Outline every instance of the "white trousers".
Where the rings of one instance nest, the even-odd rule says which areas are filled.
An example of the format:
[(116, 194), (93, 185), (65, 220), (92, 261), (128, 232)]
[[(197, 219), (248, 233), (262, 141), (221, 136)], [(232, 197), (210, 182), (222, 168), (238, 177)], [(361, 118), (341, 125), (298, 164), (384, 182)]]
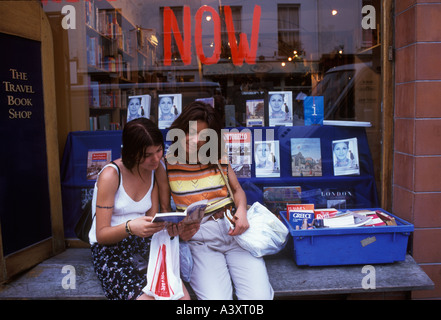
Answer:
[(271, 300), (274, 296), (274, 292), (269, 280), (264, 260), (253, 256), (247, 251), (241, 248), (237, 243), (234, 238), (228, 235), (228, 228), (222, 218), (217, 221), (210, 219), (202, 224), (199, 230), (188, 243), (191, 250), (194, 262), (193, 270), (190, 282), (192, 288), (200, 300), (233, 300), (233, 285), (234, 287), (234, 293), (239, 300)]

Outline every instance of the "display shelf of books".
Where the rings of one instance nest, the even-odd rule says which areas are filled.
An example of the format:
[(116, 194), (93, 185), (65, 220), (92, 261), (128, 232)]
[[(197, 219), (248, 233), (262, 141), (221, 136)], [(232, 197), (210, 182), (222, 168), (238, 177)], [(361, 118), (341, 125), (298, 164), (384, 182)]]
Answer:
[(127, 108), (127, 89), (121, 87), (121, 84), (133, 83), (137, 80), (134, 76), (133, 66), (136, 62), (134, 55), (136, 44), (133, 40), (131, 34), (135, 27), (122, 13), (119, 9), (114, 8), (108, 1), (84, 1), (84, 22), (86, 55), (84, 63), (87, 67), (79, 68), (85, 72), (84, 81), (87, 87), (87, 105), (89, 109), (89, 130), (116, 130), (121, 129), (123, 122), (123, 110)]
[(268, 208), (275, 213), (286, 209), (286, 204), (305, 203), (314, 203), (317, 208), (362, 208), (378, 206), (378, 199), (375, 185), (373, 164), (364, 127), (309, 125), (311, 126), (283, 126), (254, 128), (250, 127), (235, 128), (225, 134), (225, 154), (229, 156), (230, 163), (247, 195), (252, 197), (253, 201), (263, 201)]
[(136, 75), (139, 82), (149, 82), (149, 75), (147, 71), (150, 67), (154, 66), (156, 59), (156, 49), (158, 45), (158, 40), (155, 29), (149, 29), (137, 27), (132, 33), (132, 41), (136, 41), (136, 49), (134, 54), (137, 62), (137, 71)]

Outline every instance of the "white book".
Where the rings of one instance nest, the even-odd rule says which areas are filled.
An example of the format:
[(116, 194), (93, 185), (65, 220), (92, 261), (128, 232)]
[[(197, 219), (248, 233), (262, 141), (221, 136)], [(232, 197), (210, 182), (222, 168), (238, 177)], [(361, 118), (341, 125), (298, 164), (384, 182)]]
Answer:
[(161, 222), (178, 223), (182, 221), (184, 223), (192, 223), (201, 221), (205, 214), (205, 210), (209, 201), (205, 199), (191, 204), (187, 208), (184, 212), (176, 212), (156, 213), (151, 222)]

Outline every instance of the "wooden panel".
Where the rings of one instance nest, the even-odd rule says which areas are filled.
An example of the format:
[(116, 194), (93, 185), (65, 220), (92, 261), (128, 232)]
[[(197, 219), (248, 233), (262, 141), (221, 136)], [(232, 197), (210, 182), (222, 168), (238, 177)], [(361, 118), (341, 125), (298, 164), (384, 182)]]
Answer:
[(52, 244), (52, 240), (48, 239), (36, 244), (35, 244), (30, 247), (14, 253), (10, 255), (5, 258), (7, 276), (10, 277), (22, 271), (30, 268), (36, 264), (50, 257), (49, 253), (51, 252)]
[(41, 41), (41, 8), (38, 1), (0, 1), (0, 30), (4, 33), (21, 36), (21, 37), (38, 41)]
[(31, 267), (49, 257), (65, 249), (62, 215), (61, 194), (61, 189), (59, 171), (59, 154), (58, 149), (55, 92), (54, 63), (52, 33), (48, 21), (39, 1), (33, 0), (31, 1), (0, 1), (0, 32), (6, 34), (41, 42), (42, 69), (44, 113), (48, 175), (52, 237), (30, 246), (17, 252), (12, 253), (6, 257), (4, 256), (2, 238), (0, 233), (0, 283), (16, 274)]
[(42, 69), (44, 86), (43, 88), (45, 111), (46, 138), (48, 166), (49, 190), (51, 210), (51, 216), (53, 239), (54, 243), (53, 254), (61, 252), (64, 248), (64, 229), (62, 217), (61, 188), (61, 184), (59, 162), (57, 123), (55, 91), (55, 78), (53, 45), (51, 28), (48, 19), (42, 10), (41, 13), (42, 61), (43, 71)]

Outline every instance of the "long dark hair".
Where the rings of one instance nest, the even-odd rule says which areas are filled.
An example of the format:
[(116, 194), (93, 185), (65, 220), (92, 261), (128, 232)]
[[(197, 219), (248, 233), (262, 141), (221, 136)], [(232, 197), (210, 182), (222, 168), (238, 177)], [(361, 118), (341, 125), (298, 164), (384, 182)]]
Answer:
[(181, 114), (179, 116), (171, 125), (170, 129), (179, 129), (183, 130), (187, 134), (189, 134), (190, 121), (195, 121), (199, 120), (203, 121), (207, 123), (209, 128), (215, 131), (217, 135), (218, 139), (218, 158), (220, 159), (222, 154), (221, 149), (222, 145), (221, 140), (223, 138), (221, 130), (222, 128), (222, 123), (219, 118), (214, 108), (210, 105), (201, 101), (194, 101), (184, 107)]
[(122, 146), (121, 157), (124, 165), (127, 169), (131, 170), (141, 162), (143, 161), (147, 148), (151, 146), (160, 146), (164, 149), (163, 135), (154, 122), (146, 118), (137, 118), (127, 123), (124, 127), (122, 135)]

